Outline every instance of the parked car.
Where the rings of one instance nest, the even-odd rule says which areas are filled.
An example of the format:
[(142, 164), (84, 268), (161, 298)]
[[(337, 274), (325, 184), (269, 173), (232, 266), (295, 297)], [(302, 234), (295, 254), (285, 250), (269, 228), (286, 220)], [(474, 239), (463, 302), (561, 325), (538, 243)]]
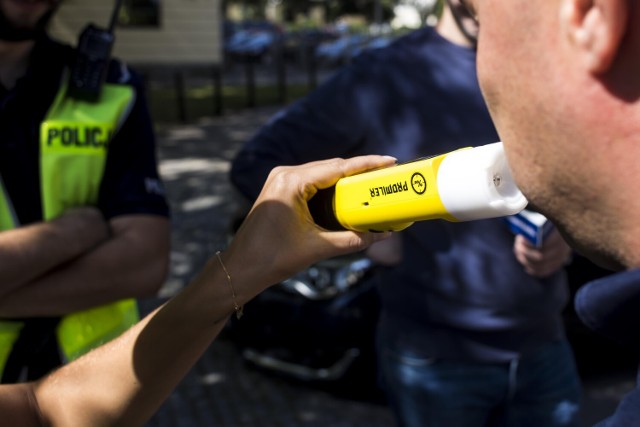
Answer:
[(276, 24), (269, 21), (244, 21), (239, 23), (235, 24), (235, 29), (228, 32), (228, 37), (225, 41), (224, 46), (224, 50), (226, 54), (235, 59), (245, 59), (262, 60), (275, 48), (276, 44), (282, 40), (283, 34), (283, 30)]
[(355, 49), (367, 40), (365, 34), (347, 34), (335, 40), (323, 43), (317, 47), (315, 52), (316, 58), (324, 64), (333, 65), (339, 65), (345, 63), (352, 58), (351, 51)]
[(370, 36), (362, 34), (350, 34), (331, 41), (320, 44), (316, 49), (316, 58), (323, 63), (330, 65), (340, 65), (349, 61), (361, 53), (366, 50), (384, 47), (390, 44), (394, 39), (390, 36), (385, 35), (375, 36)]
[[(318, 386), (324, 386), (368, 398), (378, 397), (381, 393), (377, 385), (375, 354), (375, 330), (380, 309), (379, 297), (373, 279), (379, 268), (362, 253), (324, 260), (264, 291), (245, 306), (244, 315), (241, 319), (231, 318), (224, 335), (235, 345), (246, 362), (257, 369), (286, 378)], [(241, 222), (240, 217), (232, 223), (230, 235), (234, 234)]]
[(283, 44), (283, 54), (285, 59), (290, 60), (297, 60), (302, 63), (310, 52), (313, 54), (318, 45), (334, 40), (339, 37), (337, 32), (327, 28), (308, 28), (285, 33)]
[(361, 53), (366, 50), (382, 48), (388, 46), (394, 40), (390, 37), (386, 36), (378, 36), (367, 39), (364, 43), (354, 47), (349, 53), (352, 59), (353, 58)]

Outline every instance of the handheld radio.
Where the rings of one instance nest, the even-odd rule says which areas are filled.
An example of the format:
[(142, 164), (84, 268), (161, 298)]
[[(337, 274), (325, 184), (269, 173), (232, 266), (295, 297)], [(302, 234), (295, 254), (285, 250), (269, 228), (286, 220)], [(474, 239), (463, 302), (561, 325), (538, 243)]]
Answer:
[(114, 29), (117, 22), (122, 0), (117, 0), (113, 11), (108, 29), (102, 29), (91, 23), (85, 27), (79, 38), (76, 58), (69, 77), (68, 95), (74, 98), (91, 102), (98, 101), (103, 83), (104, 83), (114, 41)]
[(330, 230), (348, 229), (358, 231), (400, 231), (420, 220), (443, 219), (456, 222), (501, 217), (518, 213), (526, 207), (527, 201), (514, 182), (501, 142), (473, 148), (469, 147), (434, 157), (421, 159), (340, 179), (335, 186), (318, 192), (308, 203), (312, 216), (317, 224)]

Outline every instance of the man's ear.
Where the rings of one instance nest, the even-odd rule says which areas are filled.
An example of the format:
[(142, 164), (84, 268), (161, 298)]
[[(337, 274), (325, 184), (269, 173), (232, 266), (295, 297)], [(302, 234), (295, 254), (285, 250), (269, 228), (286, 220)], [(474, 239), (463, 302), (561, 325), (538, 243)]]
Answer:
[(628, 28), (629, 9), (628, 0), (562, 0), (561, 20), (564, 32), (583, 59), (588, 70), (595, 74), (600, 74), (606, 72), (612, 64), (618, 52), (622, 39)]

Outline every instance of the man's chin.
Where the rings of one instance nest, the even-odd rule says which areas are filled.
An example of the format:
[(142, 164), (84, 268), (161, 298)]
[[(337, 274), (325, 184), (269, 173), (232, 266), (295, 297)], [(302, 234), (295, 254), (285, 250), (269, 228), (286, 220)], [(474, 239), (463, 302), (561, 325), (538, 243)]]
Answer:
[(626, 265), (617, 257), (601, 252), (596, 251), (591, 248), (584, 248), (569, 241), (570, 245), (580, 254), (588, 259), (598, 266), (611, 271), (614, 272), (622, 271), (630, 267)]
[[(54, 12), (58, 1), (48, 0), (3, 0), (11, 4), (3, 3), (7, 9), (14, 8), (10, 11), (0, 8), (0, 40), (17, 42), (37, 39), (45, 33), (49, 21)], [(39, 17), (36, 22), (31, 22), (34, 16)], [(16, 16), (23, 16), (17, 20)]]
[(627, 269), (629, 266), (624, 263), (620, 257), (615, 254), (612, 254), (604, 249), (592, 244), (585, 243), (585, 241), (581, 239), (576, 239), (574, 235), (566, 230), (560, 223), (554, 221), (558, 230), (567, 244), (578, 253), (600, 267), (615, 272)]

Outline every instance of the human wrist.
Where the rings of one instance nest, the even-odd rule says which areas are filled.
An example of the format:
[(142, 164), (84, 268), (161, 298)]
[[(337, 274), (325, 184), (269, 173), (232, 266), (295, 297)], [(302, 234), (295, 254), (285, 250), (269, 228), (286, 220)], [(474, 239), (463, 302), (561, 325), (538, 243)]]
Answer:
[(240, 305), (238, 302), (238, 298), (235, 289), (232, 278), (222, 259), (221, 251), (216, 251), (215, 255), (227, 279), (228, 286), (231, 293), (233, 305), (236, 316), (238, 320), (242, 317), (244, 305)]

